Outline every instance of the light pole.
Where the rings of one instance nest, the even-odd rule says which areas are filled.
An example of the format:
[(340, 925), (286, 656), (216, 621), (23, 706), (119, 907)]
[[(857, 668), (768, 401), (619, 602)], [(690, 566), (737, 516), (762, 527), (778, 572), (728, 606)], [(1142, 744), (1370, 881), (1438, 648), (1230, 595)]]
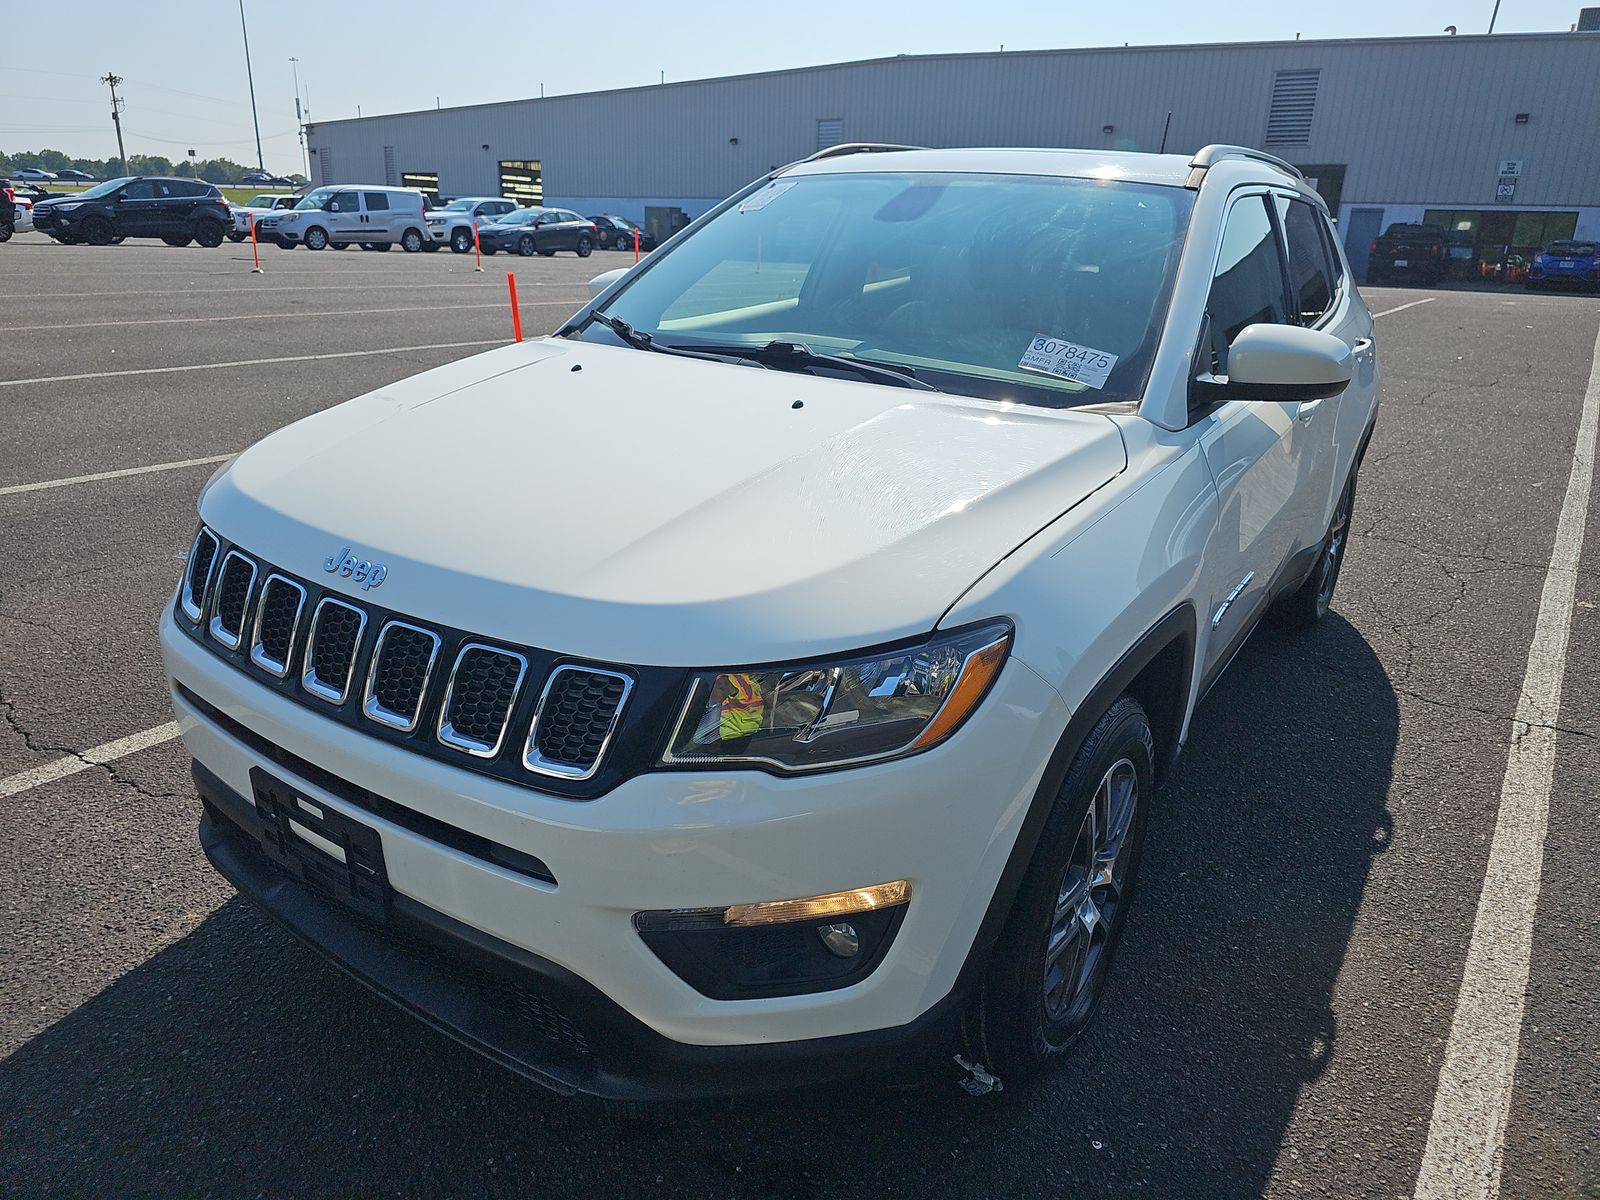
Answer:
[(288, 60), (291, 62), (294, 75), (296, 116), (299, 140), (305, 171), (305, 178), (310, 181), (309, 158), (307, 151), (304, 126), (305, 118), (300, 95), (300, 89), (298, 81), (298, 57), (292, 57)]
[(251, 100), (253, 122), (258, 155), (258, 169), (264, 173), (264, 161), (254, 89), (248, 42), (248, 33), (245, 18), (244, 0), (239, 0), (239, 7), (247, 70), (247, 77)]
[(123, 82), (123, 78), (109, 72), (100, 81), (106, 83), (110, 88), (112, 108), (111, 112), (115, 128), (119, 150), (119, 174), (127, 174), (127, 161), (123, 141), (122, 128), (120, 122), (120, 113), (124, 102), (116, 95), (116, 87)]

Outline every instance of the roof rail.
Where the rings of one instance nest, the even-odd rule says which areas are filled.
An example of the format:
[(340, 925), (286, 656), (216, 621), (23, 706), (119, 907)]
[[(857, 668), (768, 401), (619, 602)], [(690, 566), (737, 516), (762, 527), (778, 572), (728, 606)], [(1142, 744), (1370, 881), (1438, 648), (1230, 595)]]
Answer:
[(1303, 181), (1305, 177), (1299, 168), (1280, 158), (1262, 151), (1247, 147), (1225, 144), (1210, 144), (1197, 151), (1190, 163), (1191, 171), (1186, 183), (1186, 187), (1195, 188), (1199, 186), (1205, 172), (1222, 160), (1232, 158), (1242, 158), (1263, 163), (1278, 168), (1292, 177)]
[(872, 153), (927, 149), (927, 147), (895, 144), (860, 142), (862, 143), (843, 143), (820, 150), (800, 161), (810, 162), (849, 155), (865, 153)]

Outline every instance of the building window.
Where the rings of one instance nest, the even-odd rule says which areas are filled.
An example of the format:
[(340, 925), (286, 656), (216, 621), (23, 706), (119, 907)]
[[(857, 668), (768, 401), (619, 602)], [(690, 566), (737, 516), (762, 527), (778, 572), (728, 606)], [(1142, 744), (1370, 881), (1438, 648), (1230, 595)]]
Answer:
[(429, 197), (430, 203), (437, 204), (439, 200), (438, 183), (438, 173), (434, 171), (413, 171), (401, 173), (401, 186), (418, 189)]
[(820, 151), (842, 143), (844, 139), (843, 118), (827, 118), (816, 120), (816, 149)]
[(1269, 146), (1307, 145), (1310, 140), (1320, 78), (1320, 69), (1280, 70), (1275, 75), (1264, 143)]
[(542, 163), (537, 160), (513, 161), (501, 160), (499, 164), (501, 197), (515, 201), (525, 207), (542, 205), (544, 197), (542, 182)]

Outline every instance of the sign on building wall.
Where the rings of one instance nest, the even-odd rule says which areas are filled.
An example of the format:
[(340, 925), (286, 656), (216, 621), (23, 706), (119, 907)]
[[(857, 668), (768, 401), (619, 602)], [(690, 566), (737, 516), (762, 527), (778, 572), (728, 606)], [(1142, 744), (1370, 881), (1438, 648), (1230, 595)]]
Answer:
[(1518, 177), (1522, 176), (1523, 160), (1501, 160), (1497, 174), (1502, 177)]

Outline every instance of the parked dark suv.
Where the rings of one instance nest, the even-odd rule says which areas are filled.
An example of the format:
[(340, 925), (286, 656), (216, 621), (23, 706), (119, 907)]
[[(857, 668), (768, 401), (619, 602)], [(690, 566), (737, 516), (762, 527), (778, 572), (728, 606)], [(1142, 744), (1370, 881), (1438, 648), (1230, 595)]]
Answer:
[(159, 238), (172, 246), (184, 246), (194, 241), (205, 247), (219, 247), (232, 223), (232, 213), (216, 186), (200, 180), (162, 177), (127, 177), (110, 180), (79, 193), (54, 197), (34, 205), (34, 228), (64, 243), (110, 244), (128, 237)]

